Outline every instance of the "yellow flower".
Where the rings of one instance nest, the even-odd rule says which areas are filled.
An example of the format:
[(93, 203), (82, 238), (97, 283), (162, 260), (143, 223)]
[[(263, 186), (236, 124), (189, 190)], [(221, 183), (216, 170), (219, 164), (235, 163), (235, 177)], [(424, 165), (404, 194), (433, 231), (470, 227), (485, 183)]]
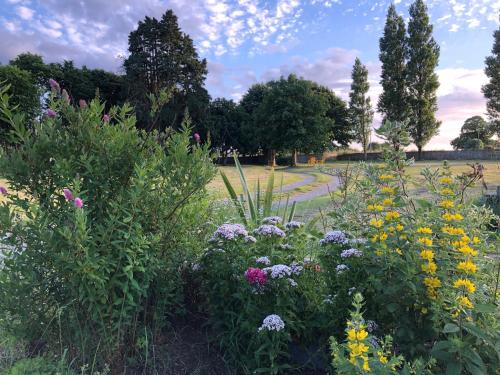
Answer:
[(452, 178), (448, 177), (442, 177), (440, 180), (441, 183), (444, 184), (451, 184), (453, 182)]
[(385, 232), (381, 232), (379, 235), (379, 238), (380, 242), (383, 242), (387, 240), (388, 236)]
[(425, 249), (421, 251), (420, 256), (424, 259), (429, 261), (430, 263), (433, 259), (435, 254), (434, 253), (432, 250), (427, 250)]
[(458, 266), (457, 264), (457, 269), (463, 271), (467, 273), (476, 273), (477, 269), (477, 267), (472, 261), (468, 260), (466, 261), (459, 262)]
[(349, 343), (348, 346), (352, 355), (356, 357), (362, 355), (367, 352), (368, 352), (369, 348), (368, 346), (363, 343)]
[(452, 195), (454, 194), (453, 190), (452, 190), (448, 188), (445, 188), (441, 190), (441, 194), (444, 195)]
[(370, 220), (370, 225), (375, 226), (373, 227), (380, 228), (382, 226), (383, 226), (384, 221), (381, 219), (376, 219), (374, 218)]
[(441, 281), (436, 277), (425, 277), (424, 280), (424, 285), (431, 288), (439, 288), (441, 285)]
[(427, 290), (427, 294), (429, 298), (433, 300), (437, 299), (437, 295), (438, 297), (436, 290), (433, 288), (428, 288)]
[(482, 242), (481, 241), (477, 236), (474, 236), (472, 240), (474, 244), (478, 244)]
[(403, 255), (403, 254), (400, 248), (396, 248), (395, 251), (397, 254), (402, 255)]
[(356, 339), (356, 331), (355, 329), (351, 329), (347, 331), (347, 337), (349, 341), (355, 341)]
[(457, 289), (462, 287), (470, 293), (474, 293), (476, 289), (476, 287), (474, 283), (468, 279), (459, 279), (454, 282), (454, 288), (458, 288)]
[(404, 226), (400, 224), (397, 224), (396, 226), (396, 230), (398, 231), (402, 231), (404, 228)]
[(458, 214), (444, 213), (442, 216), (442, 218), (446, 221), (459, 221), (463, 220), (463, 216), (462, 215), (457, 213)]
[(424, 315), (428, 313), (428, 309), (424, 307), (421, 309), (422, 314), (424, 314)]
[(474, 307), (472, 303), (468, 297), (466, 296), (461, 296), (458, 301), (461, 306), (467, 308), (471, 309)]
[(387, 198), (385, 199), (384, 199), (382, 203), (383, 203), (384, 206), (388, 206), (393, 205), (393, 199)]
[(362, 367), (364, 371), (369, 372), (372, 370), (370, 369), (368, 359), (364, 359), (363, 366), (364, 367)]
[(386, 213), (385, 219), (388, 221), (392, 220), (393, 219), (397, 219), (401, 216), (399, 212), (395, 211), (390, 211)]
[(458, 249), (459, 252), (465, 255), (476, 256), (477, 256), (478, 252), (469, 246), (468, 245), (464, 245), (459, 248)]
[(387, 364), (388, 363), (388, 359), (387, 358), (384, 354), (384, 353), (380, 351), (378, 352), (377, 353), (377, 354), (381, 363), (383, 364)]
[(394, 194), (395, 191), (394, 188), (393, 188), (389, 186), (384, 186), (381, 188), (381, 192), (384, 193), (390, 194)]
[(407, 239), (407, 235), (405, 234), (404, 234), (400, 236), (401, 241), (402, 240), (406, 240)]
[(381, 211), (383, 210), (383, 206), (381, 205), (368, 205), (367, 208), (369, 211)]
[(443, 208), (453, 208), (454, 206), (454, 202), (450, 200), (441, 200), (443, 201), (439, 202), (439, 206)]
[(442, 227), (442, 232), (446, 234), (453, 235), (465, 235), (465, 231), (461, 228), (457, 228), (449, 225), (446, 225)]
[(383, 174), (381, 175), (380, 175), (379, 179), (383, 181), (386, 180), (393, 180), (394, 178), (394, 176), (392, 175)]
[(368, 332), (365, 330), (363, 329), (359, 331), (356, 334), (356, 338), (360, 341), (361, 341), (367, 338), (368, 336)]
[(422, 271), (429, 274), (433, 274), (435, 273), (437, 269), (437, 265), (433, 262), (429, 262), (426, 264), (421, 265), (421, 267)]
[(417, 239), (417, 243), (418, 242), (426, 246), (432, 246), (433, 244), (433, 240), (426, 237), (421, 237)]
[(427, 227), (420, 227), (417, 229), (417, 233), (427, 234), (431, 234), (433, 233), (431, 228)]
[(378, 248), (375, 252), (376, 255), (378, 256), (382, 256), (383, 254), (384, 253), (380, 250)]

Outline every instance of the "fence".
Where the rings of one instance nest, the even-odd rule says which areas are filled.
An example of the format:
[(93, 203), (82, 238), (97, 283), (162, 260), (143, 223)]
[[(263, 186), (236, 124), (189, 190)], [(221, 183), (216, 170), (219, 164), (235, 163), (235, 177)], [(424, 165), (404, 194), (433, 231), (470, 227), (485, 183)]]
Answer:
[[(458, 151), (422, 151), (422, 160), (500, 160), (500, 150), (462, 150)], [(361, 153), (353, 153), (351, 154), (347, 154), (337, 155), (336, 160), (353, 161), (357, 161), (364, 160), (364, 155)], [(367, 160), (378, 160), (382, 158), (382, 153), (377, 152), (373, 153), (367, 153)], [(419, 154), (415, 151), (406, 152), (407, 158), (412, 158), (417, 159), (418, 155)]]

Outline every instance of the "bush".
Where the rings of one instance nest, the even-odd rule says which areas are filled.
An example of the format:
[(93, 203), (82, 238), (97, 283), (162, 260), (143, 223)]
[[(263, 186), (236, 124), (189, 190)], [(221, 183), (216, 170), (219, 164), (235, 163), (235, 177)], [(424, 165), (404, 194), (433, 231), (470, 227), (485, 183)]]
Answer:
[(166, 319), (181, 303), (181, 266), (201, 245), (205, 231), (203, 208), (207, 207), (203, 188), (216, 172), (207, 149), (191, 141), (189, 123), (185, 122), (181, 131), (167, 136), (155, 133), (149, 134), (138, 131), (130, 107), (113, 108), (108, 115), (103, 113), (104, 105), (95, 100), (90, 103), (81, 102), (79, 108), (72, 107), (58, 86), (54, 84), (48, 111), (32, 132), (25, 130), (21, 117), (14, 115), (7, 106), (8, 94), (2, 91), (2, 113), (11, 123), (11, 137), (16, 143), (0, 155), (1, 176), (9, 181), (7, 200), (0, 208), (0, 237), (6, 248), (0, 279), (0, 294), (1, 324), (10, 332), (29, 341), (42, 338), (50, 348), (67, 347), (80, 364), (96, 360), (120, 368), (127, 357), (132, 357), (151, 340), (151, 334), (164, 325)]

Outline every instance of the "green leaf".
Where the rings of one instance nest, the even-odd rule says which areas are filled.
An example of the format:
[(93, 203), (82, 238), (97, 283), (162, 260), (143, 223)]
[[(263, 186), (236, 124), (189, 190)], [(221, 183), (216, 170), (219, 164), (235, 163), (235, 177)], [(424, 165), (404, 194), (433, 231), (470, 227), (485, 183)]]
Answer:
[(263, 211), (264, 217), (269, 216), (270, 216), (271, 212), (272, 204), (273, 193), (274, 183), (274, 169), (272, 169), (270, 175), (269, 175), (266, 189), (264, 199), (264, 209)]
[(462, 372), (462, 364), (459, 362), (450, 362), (447, 364), (446, 371), (446, 375), (460, 375)]
[(461, 329), (455, 324), (451, 323), (447, 323), (444, 327), (443, 329), (443, 333), (455, 333), (459, 331)]

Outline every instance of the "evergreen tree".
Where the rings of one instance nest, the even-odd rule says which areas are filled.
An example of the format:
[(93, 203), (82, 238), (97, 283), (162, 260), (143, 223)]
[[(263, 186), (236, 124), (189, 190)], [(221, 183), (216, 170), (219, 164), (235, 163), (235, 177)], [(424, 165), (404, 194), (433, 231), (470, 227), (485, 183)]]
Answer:
[(200, 60), (191, 38), (180, 30), (176, 15), (169, 9), (160, 20), (148, 17), (138, 23), (138, 28), (129, 34), (129, 57), (125, 60), (124, 65), (129, 86), (129, 94), (136, 107), (139, 125), (148, 128), (149, 101), (147, 95), (152, 94), (156, 95), (163, 89), (174, 88), (175, 92), (171, 101), (162, 111), (161, 118), (156, 124), (160, 124), (160, 130), (170, 126), (176, 127), (180, 125), (185, 111), (187, 107), (195, 125), (199, 123), (208, 106), (209, 96), (203, 85), (207, 74), (206, 59)]
[(369, 143), (370, 143), (371, 127), (374, 113), (372, 109), (370, 98), (367, 94), (369, 90), (368, 75), (368, 70), (357, 57), (352, 72), (352, 79), (349, 107), (351, 127), (354, 129), (356, 141), (360, 142), (362, 146), (365, 159)]
[(422, 148), (427, 144), (430, 139), (438, 133), (440, 122), (434, 117), (437, 110), (437, 102), (436, 91), (439, 86), (438, 78), (434, 70), (438, 64), (439, 54), (439, 47), (432, 35), (433, 27), (430, 23), (426, 5), (423, 0), (417, 0), (409, 7), (410, 19), (408, 27), (408, 37), (407, 42), (408, 48), (407, 81), (409, 96), (408, 100), (411, 111), (411, 118), (409, 124), (409, 132), (413, 142), (417, 146), (419, 160), (421, 157)]
[(492, 130), (500, 138), (500, 28), (494, 31), (494, 42), (492, 50), (492, 55), (487, 57), (485, 61), (486, 66), (485, 71), (486, 76), (490, 79), (489, 83), (483, 86), (482, 89), (484, 95), (487, 100), (487, 111)]
[(404, 122), (408, 117), (407, 93), (406, 84), (406, 35), (405, 24), (402, 16), (397, 14), (395, 6), (391, 4), (388, 10), (383, 37), (379, 39), (380, 51), (379, 57), (382, 64), (381, 83), (383, 91), (378, 100), (378, 111), (383, 114), (384, 120)]

